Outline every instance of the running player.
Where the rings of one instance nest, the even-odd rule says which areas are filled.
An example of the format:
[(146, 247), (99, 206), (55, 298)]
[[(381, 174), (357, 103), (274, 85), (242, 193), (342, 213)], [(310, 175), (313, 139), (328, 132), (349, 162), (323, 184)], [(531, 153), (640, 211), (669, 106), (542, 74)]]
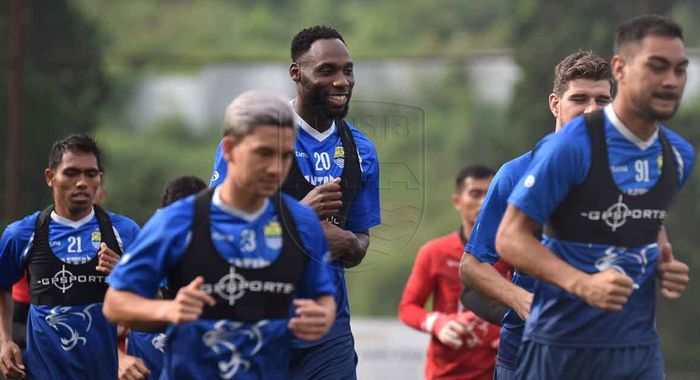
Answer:
[[(7, 378), (26, 377), (40, 379), (73, 379), (78, 378), (117, 379), (117, 343), (116, 328), (105, 319), (102, 313), (102, 302), (107, 286), (105, 279), (116, 263), (122, 250), (128, 247), (139, 231), (138, 226), (130, 219), (105, 211), (94, 203), (94, 198), (101, 181), (103, 171), (99, 149), (93, 139), (86, 135), (71, 135), (54, 143), (49, 152), (49, 162), (44, 174), (48, 186), (52, 189), (53, 205), (9, 225), (3, 234), (0, 246), (0, 368)], [(9, 324), (12, 309), (9, 289), (27, 271), (30, 300), (27, 325), (27, 346), (23, 358), (19, 347), (10, 339)]]
[[(498, 338), (498, 327), (484, 321), (460, 305), (459, 296), (462, 286), (459, 278), (458, 269), (464, 246), (469, 238), (478, 212), (494, 173), (493, 169), (479, 165), (466, 167), (459, 172), (456, 179), (456, 190), (452, 198), (453, 205), (460, 215), (461, 224), (458, 230), (428, 242), (420, 248), (411, 274), (405, 287), (399, 307), (399, 318), (409, 326), (431, 334), (424, 374), (426, 379), (492, 379), (496, 352), (494, 343)], [(425, 310), (425, 303), (432, 294), (432, 313)]]
[[(159, 379), (163, 366), (164, 352), (167, 341), (165, 333), (159, 333), (136, 331), (131, 330), (128, 335), (127, 354), (133, 357), (138, 358), (143, 361), (136, 365), (128, 366), (122, 370), (122, 366), (120, 364), (120, 376), (123, 372), (124, 377), (134, 379)], [(164, 188), (161, 201), (161, 208), (166, 207), (178, 200), (200, 192), (208, 187), (200, 178), (193, 176), (182, 176), (169, 181)], [(161, 284), (162, 289), (165, 284)]]
[[(517, 355), (520, 345), (525, 318), (529, 312), (535, 280), (519, 271), (515, 272), (511, 282), (501, 276), (491, 265), (498, 262), (500, 258), (495, 248), (496, 231), (507, 206), (507, 199), (515, 185), (530, 164), (532, 153), (529, 152), (501, 166), (492, 183), (478, 216), (472, 236), (465, 249), (460, 268), (461, 277), (465, 283), (489, 297), (501, 302), (511, 308), (506, 314), (502, 324), (494, 379), (513, 379), (517, 365)], [(549, 108), (555, 118), (555, 131), (559, 131), (563, 126), (576, 116), (605, 107), (612, 101), (611, 92), (614, 81), (609, 64), (602, 58), (590, 52), (579, 51), (564, 58), (554, 69), (554, 82), (552, 92), (549, 96)]]
[[(547, 137), (536, 150), (530, 166), (509, 197), (509, 204), (497, 234), (496, 245), (503, 258), (521, 270), (539, 279), (525, 329), (516, 376), (523, 379), (577, 379), (610, 378), (663, 379), (664, 367), (655, 325), (656, 264), (660, 260), (667, 266), (674, 264), (669, 244), (664, 242), (660, 250), (657, 238), (671, 201), (691, 173), (695, 157), (693, 147), (660, 122), (671, 118), (677, 110), (686, 81), (687, 59), (680, 26), (668, 19), (651, 14), (628, 21), (619, 26), (611, 65), (618, 84), (618, 94), (611, 106), (572, 120), (561, 132)], [(688, 280), (686, 265), (670, 268), (663, 294), (672, 298), (680, 297)], [(542, 243), (534, 235), (543, 225), (545, 230)]]
[[(353, 62), (342, 35), (330, 27), (314, 26), (301, 31), (292, 39), (290, 75), (296, 86), (296, 97), (293, 102), (299, 128), (292, 167), (283, 187), (284, 191), (312, 207), (320, 218), (329, 219), (322, 223), (333, 261), (333, 280), (337, 288), (336, 301), (338, 307), (336, 321), (332, 329), (322, 340), (311, 342), (295, 341), (294, 374), (300, 379), (354, 379), (357, 359), (350, 327), (350, 315), (344, 269), (358, 265), (366, 254), (370, 242), (369, 229), (380, 223), (379, 197), (379, 164), (374, 146), (364, 134), (343, 119), (347, 114), (354, 84)], [(219, 184), (226, 170), (222, 157), (220, 144), (216, 157), (210, 188)]]
[[(284, 379), (289, 377), (291, 335), (306, 340), (316, 340), (326, 334), (333, 324), (335, 315), (334, 288), (324, 261), (327, 249), (318, 218), (311, 209), (280, 193), (279, 189), (294, 156), (295, 126), (292, 108), (283, 100), (266, 92), (249, 91), (236, 98), (226, 110), (222, 149), (228, 165), (228, 173), (221, 186), (176, 202), (154, 214), (130, 250), (122, 258), (109, 279), (111, 286), (106, 296), (104, 311), (108, 318), (133, 329), (161, 328), (169, 323), (162, 379), (201, 378)], [(154, 299), (162, 279), (167, 277), (169, 292), (176, 297), (166, 300)]]

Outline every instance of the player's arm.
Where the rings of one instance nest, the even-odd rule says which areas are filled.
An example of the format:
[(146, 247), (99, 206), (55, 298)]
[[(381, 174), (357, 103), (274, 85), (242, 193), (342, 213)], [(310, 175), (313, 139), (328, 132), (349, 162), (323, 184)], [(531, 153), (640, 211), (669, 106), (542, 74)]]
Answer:
[(354, 232), (343, 229), (327, 221), (322, 221), (323, 230), (328, 243), (329, 250), (332, 258), (340, 261), (344, 267), (349, 268), (359, 265), (366, 255), (370, 242), (369, 231), (359, 232)]
[(329, 332), (335, 321), (336, 309), (336, 304), (332, 295), (323, 295), (314, 300), (308, 299), (296, 299), (292, 301), (295, 308), (295, 314), (288, 323), (288, 327), (297, 338), (308, 341), (311, 341), (319, 339)]
[(501, 325), (509, 307), (493, 299), (486, 297), (480, 293), (465, 286), (460, 293), (460, 300), (465, 307), (480, 318), (494, 325)]
[(306, 264), (296, 292), (297, 299), (293, 300), (294, 312), (288, 323), (288, 328), (297, 338), (308, 341), (320, 339), (332, 328), (336, 317), (336, 304), (334, 296), (337, 290), (331, 278), (330, 267), (327, 262), (328, 247), (325, 239), (318, 238), (322, 233), (322, 228), (316, 216), (311, 212), (304, 209), (295, 214), (299, 235), (306, 251), (310, 258)]
[(509, 205), (498, 231), (496, 241), (496, 247), (502, 258), (509, 263), (520, 270), (542, 280), (553, 284), (581, 298), (591, 306), (610, 311), (620, 311), (633, 291), (633, 281), (627, 276), (614, 269), (609, 269), (593, 274), (588, 274), (570, 265), (561, 259), (540, 243), (536, 236), (536, 231), (540, 230), (541, 226), (527, 215), (514, 206)]
[(7, 378), (22, 378), (26, 375), (20, 348), (12, 339), (12, 326), (13, 304), (11, 288), (13, 284), (20, 280), (24, 272), (24, 261), (22, 255), (33, 232), (35, 218), (13, 223), (6, 228), (0, 239), (0, 371)]
[(663, 225), (658, 236), (659, 254), (659, 261), (657, 265), (657, 274), (660, 280), (660, 284), (661, 294), (668, 299), (677, 299), (681, 297), (689, 281), (689, 268), (687, 264), (675, 258), (672, 252), (672, 247), (669, 241), (665, 227)]
[(20, 348), (12, 339), (12, 302), (11, 288), (2, 288), (0, 291), (0, 372), (7, 378), (24, 378), (26, 375)]
[[(524, 321), (527, 317), (532, 301), (532, 294), (526, 290), (514, 284), (502, 276), (491, 264), (482, 262), (477, 259), (468, 252), (464, 252), (460, 265), (460, 277), (467, 286), (485, 296), (509, 307), (515, 311)], [(464, 305), (473, 310), (472, 305)], [(476, 298), (474, 302), (479, 302)]]
[(465, 313), (448, 314), (437, 311), (427, 312), (424, 307), (428, 298), (435, 288), (435, 270), (432, 264), (432, 258), (437, 251), (429, 244), (424, 246), (419, 250), (413, 270), (406, 284), (399, 307), (399, 319), (409, 326), (435, 336), (443, 344), (454, 349), (460, 348), (464, 343), (461, 335), (465, 332), (465, 325), (468, 321)]
[(434, 272), (431, 269), (431, 252), (430, 245), (423, 245), (419, 250), (411, 273), (404, 288), (400, 302), (398, 312), (399, 319), (407, 325), (415, 329), (430, 333), (430, 331), (427, 327), (426, 319), (430, 313), (425, 310), (425, 306), (426, 302), (432, 293), (435, 286)]
[(149, 331), (160, 331), (167, 323), (178, 324), (196, 320), (201, 315), (205, 305), (213, 306), (216, 302), (211, 296), (199, 289), (205, 280), (200, 276), (184, 287), (179, 290), (173, 300), (149, 299), (130, 291), (109, 288), (105, 297), (103, 313), (112, 322), (134, 330)]

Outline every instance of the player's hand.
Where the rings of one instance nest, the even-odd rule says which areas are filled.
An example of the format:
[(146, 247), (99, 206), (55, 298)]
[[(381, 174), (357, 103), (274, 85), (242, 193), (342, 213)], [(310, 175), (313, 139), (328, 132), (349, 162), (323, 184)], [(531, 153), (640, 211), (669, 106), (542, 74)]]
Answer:
[(337, 178), (333, 180), (318, 186), (311, 190), (300, 202), (313, 208), (320, 219), (324, 219), (339, 212), (342, 205), (342, 195), (340, 185), (341, 178)]
[(294, 317), (289, 320), (288, 327), (297, 338), (304, 340), (310, 341), (319, 339), (325, 335), (331, 328), (335, 320), (335, 310), (324, 306), (314, 300), (308, 299), (295, 299), (293, 303), (296, 309)]
[(189, 284), (178, 291), (174, 299), (167, 303), (168, 307), (166, 311), (165, 318), (168, 322), (176, 324), (193, 321), (199, 318), (203, 311), (205, 305), (213, 306), (216, 302), (212, 296), (199, 289), (204, 282), (204, 278), (200, 275)]
[(665, 243), (660, 246), (660, 259), (657, 268), (657, 274), (661, 281), (661, 294), (668, 299), (677, 299), (681, 297), (689, 281), (689, 267), (684, 263), (675, 259), (672, 252), (672, 248), (670, 243)]
[(151, 374), (143, 361), (139, 358), (125, 354), (119, 350), (118, 367), (118, 380), (144, 380)]
[(103, 241), (100, 245), (100, 249), (97, 254), (98, 256), (98, 264), (96, 268), (97, 271), (107, 274), (111, 273), (116, 264), (119, 260), (119, 256), (107, 246)]
[(512, 297), (510, 306), (518, 315), (522, 320), (526, 320), (529, 314), (533, 298), (533, 294), (523, 289), (519, 288), (519, 292), (515, 292), (510, 296)]
[(21, 379), (25, 377), (26, 373), (22, 358), (21, 350), (17, 344), (12, 341), (9, 340), (0, 342), (0, 370), (5, 378), (10, 379)]
[(339, 259), (348, 253), (355, 252), (358, 248), (358, 243), (355, 234), (350, 231), (345, 230), (323, 219), (321, 223), (330, 253), (331, 258), (335, 260)]
[(451, 348), (458, 349), (463, 345), (463, 335), (465, 332), (465, 326), (461, 322), (457, 320), (456, 315), (440, 314), (434, 322), (430, 332), (434, 336), (442, 343)]
[(590, 275), (586, 275), (576, 282), (573, 289), (574, 294), (581, 298), (591, 306), (609, 311), (621, 311), (623, 307), (627, 302), (629, 297), (632, 293), (634, 284), (631, 278), (615, 269), (610, 268), (603, 271)]

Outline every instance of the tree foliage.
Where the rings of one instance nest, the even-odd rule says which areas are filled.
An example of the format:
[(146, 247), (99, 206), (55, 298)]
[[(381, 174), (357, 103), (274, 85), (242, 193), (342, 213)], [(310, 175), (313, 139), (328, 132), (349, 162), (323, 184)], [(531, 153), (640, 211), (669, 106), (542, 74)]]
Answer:
[[(22, 115), (21, 164), (21, 177), (16, 179), (21, 185), (21, 213), (35, 210), (50, 202), (42, 171), (46, 167), (48, 147), (58, 138), (73, 132), (89, 132), (96, 127), (99, 107), (106, 98), (108, 89), (107, 80), (102, 69), (102, 53), (100, 49), (99, 33), (94, 23), (85, 18), (82, 13), (65, 1), (22, 1), (23, 54), (21, 111)], [(5, 37), (9, 35), (10, 2), (1, 2), (0, 23)], [(7, 113), (8, 93), (3, 90), (0, 94), (0, 118), (4, 123), (8, 118)], [(0, 138), (0, 152), (4, 157), (7, 136), (4, 128)], [(8, 73), (8, 58), (2, 57), (3, 73)], [(0, 181), (4, 181), (5, 165), (0, 167)], [(1, 210), (2, 219), (7, 219)]]

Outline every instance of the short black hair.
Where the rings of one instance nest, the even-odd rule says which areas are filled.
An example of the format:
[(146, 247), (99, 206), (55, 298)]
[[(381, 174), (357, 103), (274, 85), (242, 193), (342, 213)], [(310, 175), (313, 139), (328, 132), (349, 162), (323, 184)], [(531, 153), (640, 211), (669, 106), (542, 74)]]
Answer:
[(652, 35), (683, 39), (683, 32), (681, 27), (669, 18), (653, 14), (641, 16), (627, 21), (623, 23), (618, 27), (614, 49), (614, 54), (620, 54), (620, 49), (625, 45), (639, 42), (648, 35)]
[(292, 40), (291, 45), (291, 58), (293, 62), (297, 62), (298, 59), (309, 50), (312, 44), (316, 41), (322, 39), (338, 39), (345, 44), (345, 42), (341, 34), (335, 29), (331, 27), (323, 25), (316, 25), (305, 29), (304, 29), (297, 33)]
[(161, 203), (161, 207), (165, 207), (178, 200), (197, 193), (207, 188), (207, 186), (199, 177), (193, 176), (182, 176), (169, 181), (165, 186), (163, 192)]
[(491, 168), (487, 166), (481, 164), (471, 165), (462, 168), (458, 173), (455, 182), (456, 193), (460, 193), (464, 184), (464, 180), (469, 177), (477, 179), (484, 179), (493, 177), (495, 175), (495, 171)]
[(101, 152), (95, 140), (91, 135), (85, 134), (72, 134), (54, 142), (49, 151), (48, 160), (48, 166), (51, 170), (55, 170), (59, 166), (66, 151), (88, 153), (93, 154), (96, 158), (99, 170), (103, 171), (101, 159)]

